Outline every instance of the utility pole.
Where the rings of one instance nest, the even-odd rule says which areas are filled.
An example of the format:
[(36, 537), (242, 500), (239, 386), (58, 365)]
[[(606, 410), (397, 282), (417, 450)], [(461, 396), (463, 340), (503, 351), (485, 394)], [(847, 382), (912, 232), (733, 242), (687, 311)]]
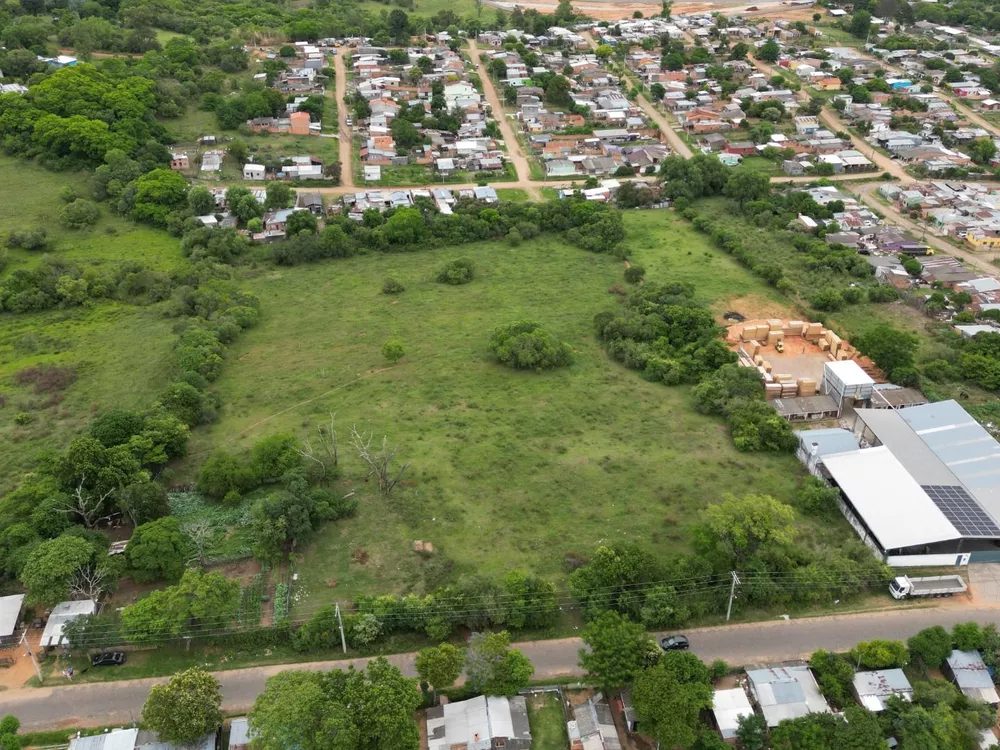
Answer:
[(43, 682), (43, 678), (40, 667), (32, 650), (26, 638), (27, 634), (27, 630), (22, 631), (21, 644), (25, 645), (26, 649), (26, 653), (30, 658), (40, 684)]
[(335, 613), (338, 621), (343, 652), (346, 654), (346, 642), (339, 604), (338, 602), (335, 606)]
[(735, 588), (740, 582), (738, 577), (736, 571), (731, 571), (731, 579), (732, 577), (731, 589), (728, 604), (726, 622), (730, 621), (732, 605), (735, 597)]

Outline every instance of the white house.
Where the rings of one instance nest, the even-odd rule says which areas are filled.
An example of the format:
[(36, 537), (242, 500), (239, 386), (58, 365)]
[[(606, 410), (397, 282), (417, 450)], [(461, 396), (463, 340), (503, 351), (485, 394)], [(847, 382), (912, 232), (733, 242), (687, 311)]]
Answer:
[(263, 181), (265, 178), (265, 166), (258, 164), (248, 163), (243, 166), (243, 177), (245, 180), (258, 181)]

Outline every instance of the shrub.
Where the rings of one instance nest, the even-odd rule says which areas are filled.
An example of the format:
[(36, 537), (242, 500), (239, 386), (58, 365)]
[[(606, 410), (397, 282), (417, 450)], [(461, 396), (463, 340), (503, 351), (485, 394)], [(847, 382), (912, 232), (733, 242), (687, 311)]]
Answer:
[(399, 294), (405, 291), (405, 286), (399, 281), (391, 277), (387, 277), (383, 282), (382, 289), (383, 294), (394, 295)]
[(404, 356), (405, 350), (401, 342), (394, 340), (387, 340), (382, 346), (381, 352), (383, 357), (389, 361), (394, 363)]
[(879, 669), (901, 667), (907, 665), (909, 656), (906, 646), (900, 641), (893, 641), (881, 639), (874, 639), (870, 641), (858, 643), (853, 653), (852, 659), (856, 660), (863, 666), (869, 669)]
[(83, 199), (77, 199), (64, 206), (59, 215), (59, 221), (64, 226), (73, 229), (80, 229), (95, 225), (100, 217), (100, 211), (96, 203)]
[(965, 651), (978, 650), (983, 647), (983, 632), (977, 622), (968, 622), (957, 624), (953, 627), (952, 634), (953, 641), (956, 649)]
[(78, 378), (75, 372), (72, 368), (49, 365), (34, 365), (18, 371), (14, 376), (14, 382), (19, 386), (33, 385), (36, 393), (50, 393), (65, 390)]
[(214, 454), (202, 465), (197, 482), (198, 490), (208, 496), (217, 499), (226, 498), (228, 503), (230, 493), (237, 493), (237, 497), (254, 486), (254, 474), (252, 470), (237, 458), (227, 453), (221, 451)]
[(528, 321), (521, 321), (496, 328), (489, 342), (490, 350), (500, 362), (516, 369), (533, 369), (537, 371), (568, 365), (571, 360), (570, 347), (566, 344), (557, 341), (536, 323)]
[(76, 189), (68, 185), (64, 185), (59, 189), (58, 195), (60, 200), (66, 203), (70, 203), (76, 200), (78, 196)]
[(460, 285), (468, 283), (473, 280), (474, 274), (474, 265), (471, 260), (464, 258), (460, 258), (451, 261), (439, 270), (436, 279), (437, 282), (453, 285)]
[(6, 243), (9, 248), (16, 249), (18, 248), (30, 251), (46, 249), (48, 245), (47, 234), (45, 228), (39, 228), (35, 230), (15, 231), (9, 232)]
[(942, 626), (932, 626), (921, 631), (907, 641), (907, 645), (912, 655), (918, 657), (927, 669), (937, 669), (952, 652), (952, 637)]
[(624, 275), (625, 281), (635, 284), (640, 282), (644, 277), (646, 272), (644, 267), (633, 264), (625, 270)]

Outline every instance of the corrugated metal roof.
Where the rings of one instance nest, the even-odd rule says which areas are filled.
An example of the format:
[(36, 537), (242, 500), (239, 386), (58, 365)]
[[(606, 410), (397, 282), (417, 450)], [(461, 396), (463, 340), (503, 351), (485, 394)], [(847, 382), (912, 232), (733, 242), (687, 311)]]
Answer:
[(850, 431), (842, 428), (826, 428), (822, 429), (804, 430), (797, 433), (801, 446), (810, 454), (815, 447), (818, 455), (822, 456), (826, 455), (849, 452), (859, 448), (858, 441)]
[(913, 689), (901, 668), (859, 672), (855, 674), (853, 682), (855, 691), (863, 705), (870, 711), (877, 712), (884, 710), (886, 700), (892, 696), (898, 696), (906, 700), (912, 700)]
[(230, 725), (229, 744), (229, 749), (244, 747), (249, 744), (249, 730), (248, 719), (245, 717), (239, 717), (233, 719)]
[(85, 737), (70, 739), (69, 750), (133, 750), (140, 730), (133, 728), (131, 729), (116, 729), (106, 733)]
[(754, 712), (744, 689), (739, 688), (724, 690), (716, 690), (713, 699), (713, 712), (720, 732), (724, 739), (735, 738), (740, 718), (752, 715)]
[(962, 536), (888, 448), (882, 446), (823, 457), (823, 464), (855, 508), (884, 550), (901, 548), (957, 539)]
[(818, 685), (808, 667), (798, 665), (746, 670), (751, 689), (766, 719), (768, 726), (773, 727), (785, 719), (801, 717), (809, 713), (830, 713), (829, 706), (819, 691)]
[(0, 637), (4, 637), (12, 635), (16, 629), (25, 596), (24, 594), (19, 594), (2, 597), (0, 597)]

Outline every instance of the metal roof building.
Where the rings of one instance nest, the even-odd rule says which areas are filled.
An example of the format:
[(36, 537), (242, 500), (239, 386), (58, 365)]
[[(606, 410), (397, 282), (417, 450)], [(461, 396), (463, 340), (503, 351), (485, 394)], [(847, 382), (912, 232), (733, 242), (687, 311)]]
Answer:
[(248, 721), (247, 717), (238, 717), (233, 719), (230, 724), (228, 747), (229, 750), (245, 750), (249, 747), (250, 737)]
[(488, 750), (494, 746), (493, 740), (502, 739), (509, 750), (530, 750), (531, 742), (525, 699), (519, 695), (511, 698), (492, 696), (479, 696), (475, 698), (429, 709), (426, 713), (429, 750), (452, 750), (455, 746), (466, 747), (470, 750)]
[(715, 690), (713, 700), (713, 714), (722, 738), (728, 740), (735, 738), (740, 718), (753, 715), (754, 711), (743, 687), (724, 690)]
[(64, 641), (62, 633), (65, 624), (81, 616), (94, 614), (96, 610), (96, 601), (88, 600), (62, 602), (54, 607), (45, 625), (39, 644), (43, 648), (61, 645)]
[(821, 694), (815, 679), (807, 666), (781, 666), (746, 670), (751, 693), (762, 711), (769, 727), (775, 727), (783, 720), (801, 717), (811, 713), (830, 713), (829, 706)]
[(963, 693), (970, 698), (994, 706), (1000, 704), (1000, 699), (987, 668), (978, 651), (965, 651), (953, 650), (942, 667), (942, 671), (951, 678)]
[(880, 712), (885, 709), (887, 700), (893, 696), (897, 696), (907, 701), (912, 701), (913, 689), (902, 669), (889, 669), (859, 672), (854, 675), (853, 685), (854, 691), (861, 705), (871, 712)]
[(610, 708), (602, 694), (599, 693), (587, 701), (573, 708), (574, 719), (567, 726), (570, 742), (575, 748), (578, 744), (585, 750), (622, 750)]
[(890, 565), (951, 565), (1000, 560), (1000, 444), (954, 400), (934, 403), (909, 405), (904, 408), (856, 408), (853, 434), (863, 448), (834, 452), (842, 440), (829, 430), (800, 432), (798, 456), (813, 474), (832, 482), (841, 490), (841, 509), (862, 540)]
[(0, 643), (13, 638), (17, 629), (23, 604), (25, 598), (25, 594), (17, 594), (8, 596), (0, 597)]
[(131, 727), (131, 729), (117, 729), (101, 734), (85, 737), (77, 737), (70, 740), (68, 750), (134, 750), (139, 730)]

